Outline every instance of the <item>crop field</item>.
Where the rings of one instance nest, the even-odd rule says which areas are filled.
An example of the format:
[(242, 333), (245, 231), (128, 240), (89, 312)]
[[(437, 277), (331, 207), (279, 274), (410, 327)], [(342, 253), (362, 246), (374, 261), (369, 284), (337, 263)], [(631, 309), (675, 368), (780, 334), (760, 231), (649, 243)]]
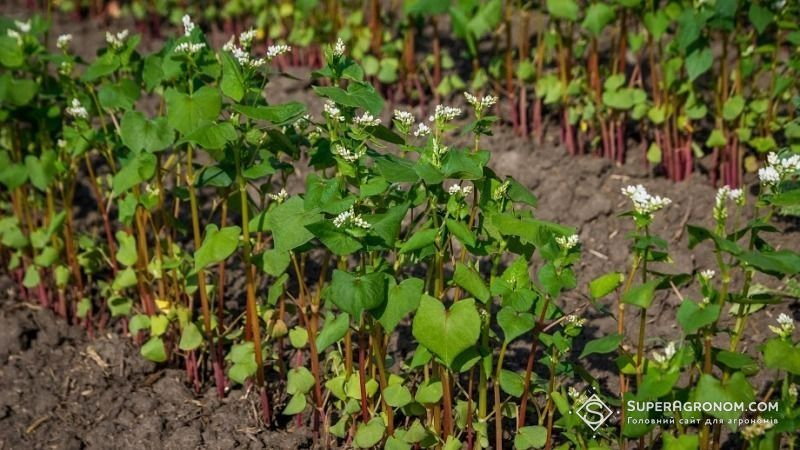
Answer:
[(765, 0), (285, 0), (185, 1), (28, 0), (0, 4), (0, 449), (465, 449), (775, 450), (800, 448), (800, 2)]

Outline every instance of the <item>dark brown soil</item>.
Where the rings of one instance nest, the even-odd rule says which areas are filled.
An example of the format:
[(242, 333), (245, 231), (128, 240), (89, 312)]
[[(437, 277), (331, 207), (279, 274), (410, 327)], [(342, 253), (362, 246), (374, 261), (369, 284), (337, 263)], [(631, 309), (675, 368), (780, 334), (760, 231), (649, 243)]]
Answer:
[[(4, 288), (0, 293), (0, 449), (39, 448), (275, 448), (302, 448), (310, 446), (309, 434), (287, 425), (278, 431), (267, 431), (259, 422), (256, 394), (233, 389), (222, 402), (210, 389), (198, 395), (185, 382), (184, 372), (144, 362), (130, 338), (110, 333), (88, 340), (83, 329), (71, 327), (50, 313), (25, 304)], [(710, 225), (715, 191), (701, 173), (678, 185), (652, 176), (641, 158), (643, 152), (632, 148), (630, 161), (622, 167), (595, 157), (569, 158), (558, 144), (554, 124), (542, 146), (514, 136), (508, 128), (499, 127), (494, 136), (484, 139), (483, 147), (492, 151), (492, 166), (500, 175), (511, 175), (534, 190), (539, 198), (538, 217), (578, 228), (585, 256), (577, 268), (579, 287), (558, 305), (568, 312), (586, 303), (586, 283), (598, 275), (613, 270), (624, 271), (629, 258), (627, 233), (633, 230), (629, 219), (617, 217), (628, 205), (619, 188), (640, 182), (652, 193), (672, 198), (673, 204), (658, 215), (653, 231), (668, 240), (673, 263), (662, 267), (667, 272), (688, 272), (715, 267), (709, 247), (688, 251), (685, 224)], [(673, 317), (680, 298), (672, 292), (663, 294), (649, 310), (647, 347), (660, 347), (667, 340), (680, 340), (681, 331)], [(767, 327), (781, 311), (800, 318), (797, 302), (760, 311), (748, 322), (744, 350), (756, 355), (755, 349), (769, 334)], [(322, 102), (310, 92), (306, 83), (278, 77), (268, 88), (267, 97), (276, 102), (291, 100), (305, 101), (318, 117)], [(54, 32), (75, 32), (75, 46), (89, 56), (102, 38), (101, 23), (70, 24), (62, 21)], [(616, 331), (614, 319), (591, 307), (583, 313), (588, 319), (583, 339), (574, 353), (578, 354), (585, 341)], [(774, 247), (800, 249), (798, 222), (786, 220), (779, 225), (787, 231), (768, 238)], [(591, 358), (588, 368), (610, 394), (615, 392), (616, 376), (603, 358)], [(509, 366), (524, 366), (527, 344), (521, 343), (507, 356)], [(751, 380), (757, 390), (765, 390), (769, 374), (764, 373)], [(302, 191), (301, 170), (289, 185), (291, 193)], [(631, 320), (628, 336), (637, 337), (638, 331)], [(602, 302), (608, 309), (614, 306), (613, 298)], [(87, 216), (84, 223), (97, 223), (96, 217)], [(697, 293), (689, 290), (681, 294), (690, 298)], [(1, 276), (0, 287), (8, 280)], [(421, 118), (426, 111), (415, 111)]]

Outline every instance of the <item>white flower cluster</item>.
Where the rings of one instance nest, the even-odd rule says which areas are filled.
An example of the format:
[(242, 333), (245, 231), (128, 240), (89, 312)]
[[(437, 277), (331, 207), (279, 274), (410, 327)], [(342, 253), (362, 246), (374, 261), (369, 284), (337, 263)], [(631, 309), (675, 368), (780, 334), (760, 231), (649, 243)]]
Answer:
[(362, 156), (367, 152), (365, 148), (352, 152), (339, 143), (334, 146), (334, 152), (338, 155), (344, 159), (349, 162), (354, 162), (358, 160)]
[(655, 351), (652, 352), (652, 356), (654, 361), (660, 364), (664, 364), (669, 362), (673, 357), (676, 353), (675, 342), (670, 341), (664, 349), (663, 354)]
[(289, 195), (285, 189), (281, 189), (280, 193), (274, 194), (270, 193), (268, 194), (269, 198), (279, 203), (281, 203), (285, 201), (289, 196)]
[(338, 38), (333, 48), (333, 56), (336, 57), (341, 57), (345, 53), (346, 47), (342, 39)]
[(564, 250), (569, 250), (575, 247), (579, 242), (579, 236), (576, 234), (568, 236), (557, 236), (555, 239), (556, 243)]
[(22, 44), (22, 35), (16, 30), (10, 29), (10, 27), (7, 31), (7, 36), (16, 40), (19, 46)]
[(763, 185), (777, 185), (788, 176), (790, 176), (800, 171), (800, 155), (795, 154), (786, 158), (781, 158), (774, 152), (768, 154), (767, 161), (768, 165), (758, 170), (759, 179)]
[(414, 125), (415, 121), (414, 115), (407, 111), (395, 110), (394, 113), (394, 118), (397, 123), (401, 125), (407, 129), (409, 129)]
[(74, 118), (88, 119), (88, 112), (85, 107), (83, 107), (79, 99), (73, 98), (70, 106), (66, 108), (66, 113)]
[(781, 313), (777, 319), (778, 326), (769, 325), (770, 330), (781, 337), (786, 338), (791, 336), (795, 330), (795, 325), (793, 319), (785, 313)]
[(107, 31), (105, 36), (107, 44), (116, 49), (121, 48), (124, 44), (129, 34), (129, 30), (125, 29), (115, 34)]
[(738, 205), (743, 205), (745, 198), (742, 189), (732, 189), (727, 185), (718, 189), (715, 199), (715, 205), (713, 211), (713, 216), (716, 221), (722, 222), (727, 218), (728, 214), (726, 203), (727, 200), (731, 200)]
[(183, 42), (175, 47), (174, 51), (175, 53), (192, 55), (195, 54), (207, 46), (205, 43), (195, 43)]
[(472, 186), (468, 185), (462, 186), (457, 184), (453, 184), (448, 189), (448, 193), (452, 196), (458, 196), (465, 197), (472, 193)]
[(325, 114), (329, 116), (329, 118), (335, 121), (344, 122), (344, 116), (342, 115), (340, 110), (333, 101), (327, 100), (323, 108)]
[(583, 327), (586, 322), (586, 318), (580, 318), (575, 315), (568, 315), (565, 320), (569, 324), (573, 325), (577, 327)]
[(498, 201), (506, 196), (510, 183), (509, 181), (505, 181), (504, 183), (499, 186), (493, 191), (492, 195), (492, 199), (496, 201)]
[(798, 397), (798, 385), (796, 384), (792, 384), (788, 389), (788, 395), (796, 401), (797, 401)]
[(245, 48), (250, 48), (255, 38), (257, 33), (255, 29), (251, 28), (239, 34), (239, 44)]
[(182, 22), (184, 29), (184, 34), (186, 37), (190, 36), (192, 32), (195, 28), (195, 25), (188, 14), (185, 14), (182, 18)]
[(70, 44), (73, 39), (73, 35), (71, 34), (63, 34), (59, 36), (58, 37), (56, 43), (57, 48), (61, 50), (66, 52), (68, 49)]
[(486, 110), (492, 106), (497, 103), (498, 99), (496, 96), (489, 95), (479, 98), (472, 94), (468, 92), (464, 92), (464, 95), (467, 101), (475, 110), (478, 115), (480, 115)]
[(24, 21), (15, 20), (14, 22), (15, 26), (20, 32), (25, 33), (29, 33), (31, 30), (31, 22), (30, 20), (26, 21), (22, 22)]
[(634, 205), (634, 209), (637, 213), (650, 215), (672, 203), (669, 198), (663, 198), (659, 196), (651, 196), (642, 185), (630, 185), (622, 189), (622, 193), (631, 199)]
[(418, 127), (417, 128), (413, 133), (415, 137), (419, 137), (429, 135), (431, 131), (431, 129), (424, 123), (419, 123)]
[(707, 269), (700, 272), (700, 277), (707, 281), (711, 280), (716, 274), (715, 270)]
[(746, 440), (750, 440), (763, 435), (766, 431), (774, 426), (772, 422), (768, 420), (756, 420), (753, 424), (742, 427), (741, 431), (742, 435)]
[(356, 214), (351, 206), (350, 210), (340, 213), (333, 221), (334, 225), (338, 228), (342, 228), (344, 226), (352, 226), (366, 229), (370, 228), (370, 224), (362, 218), (361, 214)]
[(461, 115), (462, 112), (460, 108), (452, 107), (444, 105), (437, 105), (435, 109), (434, 115), (429, 117), (429, 121), (432, 122), (445, 123), (451, 121)]
[(362, 127), (377, 126), (381, 123), (380, 119), (375, 117), (368, 112), (364, 112), (361, 116), (356, 117), (354, 120), (355, 124)]
[(588, 396), (584, 393), (579, 391), (573, 387), (568, 388), (568, 396), (573, 399), (574, 404), (576, 407), (583, 404), (588, 400)]
[(277, 44), (275, 45), (271, 45), (267, 48), (266, 57), (269, 61), (276, 57), (291, 51), (291, 47), (287, 45), (283, 44)]

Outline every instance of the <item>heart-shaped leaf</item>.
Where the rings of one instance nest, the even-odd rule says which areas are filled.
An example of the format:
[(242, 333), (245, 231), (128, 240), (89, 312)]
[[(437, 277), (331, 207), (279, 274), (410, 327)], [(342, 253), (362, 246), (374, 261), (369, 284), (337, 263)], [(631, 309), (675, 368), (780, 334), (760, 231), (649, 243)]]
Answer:
[(329, 295), (330, 300), (343, 311), (358, 319), (364, 311), (374, 309), (382, 305), (386, 298), (386, 278), (382, 272), (375, 272), (363, 275), (356, 275), (336, 269), (333, 274)]
[(428, 295), (423, 295), (412, 325), (413, 336), (424, 346), (442, 360), (451, 369), (455, 360), (464, 351), (475, 345), (480, 335), (481, 319), (473, 300), (468, 299), (455, 302), (448, 311), (442, 302)]

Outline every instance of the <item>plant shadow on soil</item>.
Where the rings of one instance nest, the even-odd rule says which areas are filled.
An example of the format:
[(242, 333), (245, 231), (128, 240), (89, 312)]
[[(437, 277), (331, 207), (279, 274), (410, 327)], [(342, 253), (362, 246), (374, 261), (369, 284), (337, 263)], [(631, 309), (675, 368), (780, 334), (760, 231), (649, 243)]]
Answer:
[[(244, 389), (233, 389), (220, 401), (208, 382), (198, 395), (186, 384), (184, 371), (143, 361), (131, 340), (110, 330), (89, 341), (83, 329), (69, 325), (48, 312), (24, 303), (13, 291), (7, 274), (0, 274), (0, 448), (275, 448), (308, 448), (313, 444), (306, 428), (284, 419), (274, 431), (265, 428), (259, 423), (258, 396)], [(552, 124), (542, 146), (514, 136), (508, 127), (496, 127), (494, 136), (483, 139), (481, 147), (493, 152), (491, 166), (499, 175), (510, 175), (533, 190), (540, 200), (535, 216), (577, 228), (582, 243), (583, 259), (575, 266), (579, 288), (563, 296), (557, 304), (566, 314), (586, 303), (586, 283), (605, 272), (625, 270), (629, 258), (627, 234), (633, 230), (630, 219), (616, 215), (629, 206), (619, 189), (629, 184), (644, 184), (650, 192), (673, 199), (673, 204), (657, 216), (652, 232), (667, 239), (673, 262), (660, 268), (669, 273), (692, 272), (715, 267), (713, 253), (705, 246), (689, 251), (685, 224), (710, 225), (715, 192), (701, 170), (682, 183), (674, 184), (663, 178), (653, 178), (644, 161), (644, 150), (630, 146), (628, 162), (623, 167), (595, 157), (570, 158), (557, 142), (556, 124)], [(579, 364), (600, 381), (601, 391), (612, 396), (618, 393), (616, 368), (611, 357), (597, 354), (579, 362), (577, 357), (587, 341), (616, 332), (616, 321), (592, 306), (582, 313), (588, 323), (576, 343), (571, 362)], [(658, 297), (648, 312), (648, 349), (661, 348), (668, 340), (679, 340), (682, 332), (674, 318), (680, 298), (670, 291)], [(310, 91), (308, 83), (290, 78), (275, 78), (267, 89), (268, 100), (277, 103), (293, 100), (307, 104), (312, 114), (319, 116), (323, 102)], [(797, 302), (757, 312), (748, 323), (742, 350), (757, 357), (757, 347), (770, 333), (767, 326), (783, 311), (800, 320)], [(98, 24), (60, 24), (52, 32), (73, 32), (82, 49), (98, 47), (103, 38)], [(766, 238), (776, 248), (798, 249), (800, 227), (797, 220), (781, 219), (777, 225), (785, 231)], [(234, 265), (229, 281), (226, 307), (232, 310), (245, 309), (241, 270)], [(82, 210), (74, 212), (78, 228), (100, 230), (102, 226), (87, 189)], [(510, 346), (506, 359), (506, 369), (523, 370), (531, 340), (521, 339)], [(412, 354), (410, 326), (405, 321), (393, 338), (396, 362)], [(765, 370), (750, 380), (758, 392), (765, 392), (773, 375)], [(291, 193), (302, 192), (305, 170), (297, 170), (286, 189)], [(638, 333), (638, 321), (629, 319), (626, 329), (629, 346)], [(286, 399), (272, 395), (273, 412), (277, 415)], [(680, 294), (699, 301), (697, 290), (683, 289)], [(318, 263), (309, 260), (311, 280), (318, 276)], [(599, 301), (606, 309), (614, 310), (614, 298)], [(537, 363), (537, 375), (546, 377), (546, 370)], [(277, 374), (273, 371), (271, 386), (277, 387)], [(497, 116), (508, 117), (502, 104)], [(297, 79), (308, 79), (305, 71), (298, 72)], [(411, 109), (421, 118), (426, 111)]]

